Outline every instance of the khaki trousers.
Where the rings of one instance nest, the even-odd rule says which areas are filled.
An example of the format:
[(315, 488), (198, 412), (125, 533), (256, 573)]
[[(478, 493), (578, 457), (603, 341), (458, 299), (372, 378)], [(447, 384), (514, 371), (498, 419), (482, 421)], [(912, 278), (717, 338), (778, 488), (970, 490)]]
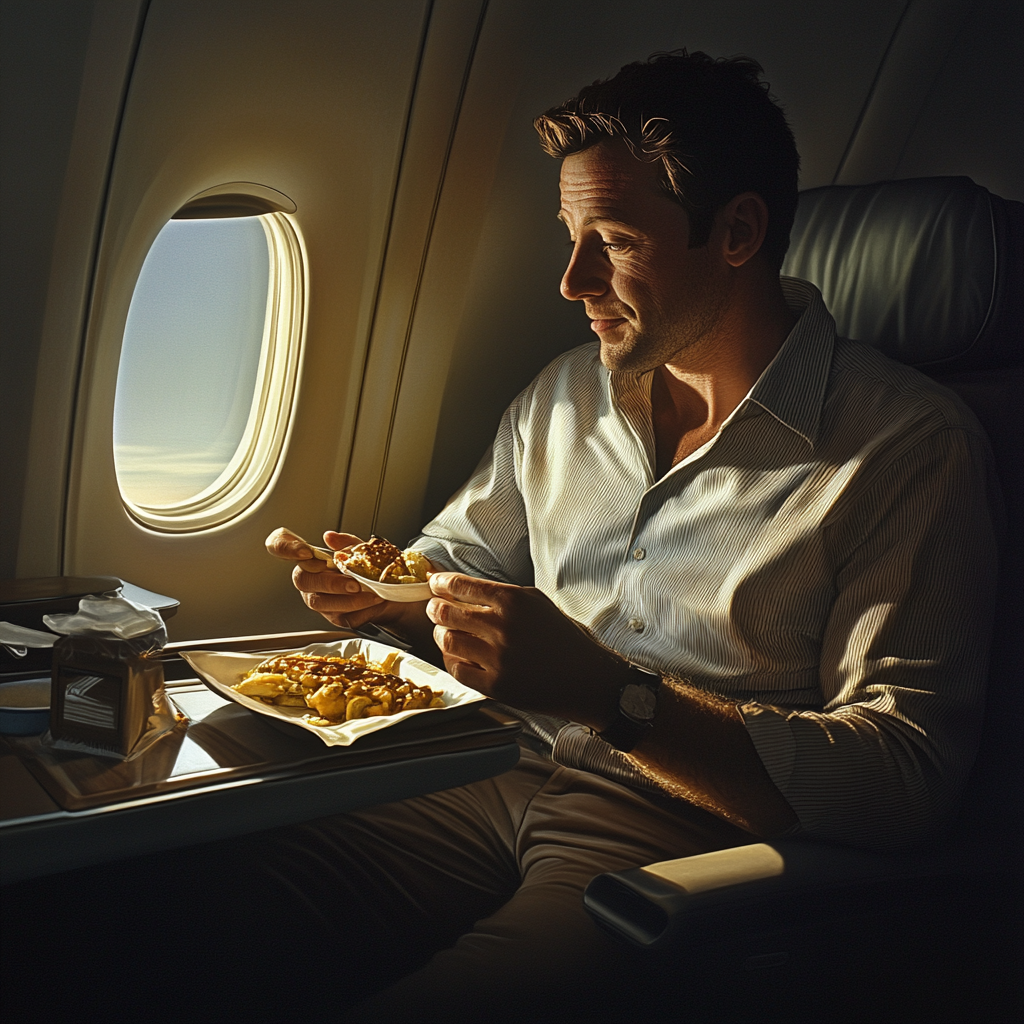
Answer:
[[(582, 891), (596, 874), (749, 842), (750, 835), (700, 810), (653, 802), (629, 788), (589, 773), (562, 768), (524, 749), (519, 766), (501, 776), (463, 787), (312, 823), (263, 838), (257, 859), (282, 888), (289, 888), (329, 930), (338, 919), (357, 913), (378, 943), (411, 933), (420, 938), (419, 947), (441, 946), (429, 959), (406, 974), (401, 963), (390, 965), (382, 978), (386, 986), (347, 1015), (353, 1021), (563, 1020), (589, 1013), (617, 1002), (627, 1005), (644, 969), (623, 945), (600, 930), (583, 908)], [(346, 893), (340, 905), (331, 895), (342, 890)]]

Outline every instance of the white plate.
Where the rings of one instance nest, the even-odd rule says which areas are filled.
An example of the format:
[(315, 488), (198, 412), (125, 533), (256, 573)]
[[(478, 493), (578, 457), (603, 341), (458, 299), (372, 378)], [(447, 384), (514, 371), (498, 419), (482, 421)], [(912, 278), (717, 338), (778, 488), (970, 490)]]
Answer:
[[(355, 638), (327, 644), (313, 644), (299, 651), (276, 652), (272, 655), (209, 651), (182, 652), (182, 656), (209, 687), (220, 695), (260, 714), (304, 729), (315, 734), (328, 746), (348, 746), (361, 736), (389, 727), (412, 716), (441, 713), (447, 710), (484, 700), (484, 695), (465, 686), (443, 671), (407, 653), (375, 641)], [(444, 708), (409, 710), (394, 715), (360, 719), (330, 726), (317, 726), (303, 720), (303, 715), (316, 713), (309, 708), (272, 706), (231, 689), (247, 672), (266, 659), (284, 654), (304, 654), (352, 657), (361, 652), (369, 662), (381, 663), (391, 652), (400, 654), (391, 673), (443, 693)]]
[(356, 580), (366, 589), (370, 590), (385, 600), (404, 603), (428, 600), (433, 596), (428, 582), (409, 584), (388, 584), (370, 580), (343, 567), (339, 570), (344, 574)]

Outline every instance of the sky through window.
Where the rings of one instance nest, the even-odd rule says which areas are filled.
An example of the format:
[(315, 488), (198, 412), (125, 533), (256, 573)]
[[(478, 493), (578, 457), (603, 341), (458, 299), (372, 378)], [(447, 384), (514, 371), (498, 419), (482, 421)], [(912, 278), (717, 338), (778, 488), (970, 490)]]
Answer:
[(267, 238), (258, 217), (211, 220), (171, 220), (164, 226), (148, 253), (133, 294), (122, 345), (115, 400), (113, 434), (115, 465), (120, 488), (129, 501), (146, 507), (173, 504), (195, 496), (216, 480), (238, 449), (250, 411), (259, 365), (268, 296), (269, 254)]

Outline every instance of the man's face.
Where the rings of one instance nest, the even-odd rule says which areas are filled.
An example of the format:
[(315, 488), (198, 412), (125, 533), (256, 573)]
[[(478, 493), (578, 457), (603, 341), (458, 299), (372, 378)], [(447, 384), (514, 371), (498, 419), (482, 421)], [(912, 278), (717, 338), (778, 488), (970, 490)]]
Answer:
[(560, 289), (567, 299), (583, 301), (593, 329), (600, 339), (602, 363), (611, 370), (643, 372), (670, 361), (695, 345), (709, 344), (725, 309), (727, 283), (720, 267), (714, 265), (711, 247), (688, 248), (689, 219), (684, 209), (660, 192), (655, 165), (636, 160), (621, 141), (606, 141), (564, 159), (561, 172), (561, 219), (568, 226), (574, 249)]

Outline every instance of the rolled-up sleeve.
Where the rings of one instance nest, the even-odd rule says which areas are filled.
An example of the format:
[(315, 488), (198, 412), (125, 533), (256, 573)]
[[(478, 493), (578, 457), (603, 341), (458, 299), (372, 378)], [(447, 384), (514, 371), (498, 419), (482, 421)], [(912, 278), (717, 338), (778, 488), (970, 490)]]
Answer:
[(823, 639), (820, 668), (824, 705), (821, 711), (794, 710), (751, 702), (740, 707), (747, 729), (768, 772), (799, 818), (801, 834), (824, 840), (889, 850), (929, 837), (952, 818), (975, 755), (981, 723), (996, 581), (996, 538), (991, 505), (998, 500), (987, 446), (982, 438), (963, 428), (947, 428), (921, 442), (890, 466), (823, 526), (825, 543), (836, 559), (836, 594)]

